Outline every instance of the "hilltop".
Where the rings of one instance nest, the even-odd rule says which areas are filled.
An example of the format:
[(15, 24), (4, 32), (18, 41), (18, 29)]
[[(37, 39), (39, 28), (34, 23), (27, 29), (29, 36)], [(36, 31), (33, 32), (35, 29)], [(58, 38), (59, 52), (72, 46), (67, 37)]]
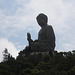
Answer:
[(21, 56), (19, 52), (19, 54), (15, 60), (10, 54), (9, 57), (8, 56), (7, 61), (1, 62), (0, 65), (0, 75), (42, 75), (40, 74), (45, 75), (75, 75), (75, 50), (71, 51), (73, 52), (68, 51), (70, 52), (59, 52), (55, 51), (55, 55), (51, 57), (49, 54), (37, 54), (36, 56), (36, 54), (25, 56)]

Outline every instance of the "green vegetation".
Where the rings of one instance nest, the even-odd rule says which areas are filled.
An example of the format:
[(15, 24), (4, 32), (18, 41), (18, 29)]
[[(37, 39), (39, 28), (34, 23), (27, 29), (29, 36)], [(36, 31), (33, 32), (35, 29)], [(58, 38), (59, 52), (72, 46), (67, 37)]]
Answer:
[(75, 75), (75, 50), (71, 51), (73, 52), (68, 51), (70, 52), (58, 52), (56, 51), (54, 56), (52, 57), (51, 58), (49, 54), (43, 54), (45, 55), (40, 54), (36, 55), (29, 55), (25, 57), (26, 56), (22, 56), (18, 55), (16, 59), (15, 59), (8, 54), (8, 52), (7, 50), (4, 54), (4, 61), (0, 63), (0, 75)]

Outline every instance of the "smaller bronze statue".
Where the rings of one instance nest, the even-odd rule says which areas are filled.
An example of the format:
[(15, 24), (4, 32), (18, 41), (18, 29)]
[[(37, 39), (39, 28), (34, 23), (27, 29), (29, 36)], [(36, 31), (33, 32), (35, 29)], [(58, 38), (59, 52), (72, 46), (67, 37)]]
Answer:
[(31, 38), (31, 37), (30, 33), (27, 33), (27, 39), (29, 42), (29, 46), (31, 49), (32, 50), (36, 50), (37, 48), (37, 51), (42, 50), (40, 51), (49, 50), (50, 54), (54, 51), (55, 45), (55, 35), (53, 29), (51, 25), (47, 25), (48, 19), (46, 15), (42, 13), (40, 14), (36, 17), (38, 23), (41, 27), (41, 29), (38, 34), (38, 40), (33, 41)]

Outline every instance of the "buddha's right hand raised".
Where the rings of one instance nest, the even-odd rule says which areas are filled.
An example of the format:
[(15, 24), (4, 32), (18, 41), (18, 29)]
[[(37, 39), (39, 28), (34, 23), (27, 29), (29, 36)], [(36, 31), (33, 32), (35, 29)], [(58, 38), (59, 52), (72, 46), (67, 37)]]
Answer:
[(31, 39), (31, 35), (28, 31), (27, 36), (27, 40), (30, 41)]

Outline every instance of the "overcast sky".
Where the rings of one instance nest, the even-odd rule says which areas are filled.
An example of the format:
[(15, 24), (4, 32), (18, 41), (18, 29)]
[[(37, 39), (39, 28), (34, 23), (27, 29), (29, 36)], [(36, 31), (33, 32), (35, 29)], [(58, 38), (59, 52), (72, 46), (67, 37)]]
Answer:
[(40, 29), (39, 25), (37, 24), (36, 17), (39, 13), (43, 13), (47, 15), (48, 17), (48, 24), (53, 26), (54, 31), (56, 36), (56, 46), (55, 50), (60, 51), (70, 51), (75, 50), (75, 0), (0, 0), (0, 62), (2, 59), (2, 52), (3, 52), (5, 48), (7, 48), (11, 55), (15, 57), (18, 55), (18, 52), (24, 49), (26, 45), (28, 45), (26, 33), (27, 35), (27, 32), (30, 32), (33, 40), (37, 39), (38, 35), (38, 32)]

